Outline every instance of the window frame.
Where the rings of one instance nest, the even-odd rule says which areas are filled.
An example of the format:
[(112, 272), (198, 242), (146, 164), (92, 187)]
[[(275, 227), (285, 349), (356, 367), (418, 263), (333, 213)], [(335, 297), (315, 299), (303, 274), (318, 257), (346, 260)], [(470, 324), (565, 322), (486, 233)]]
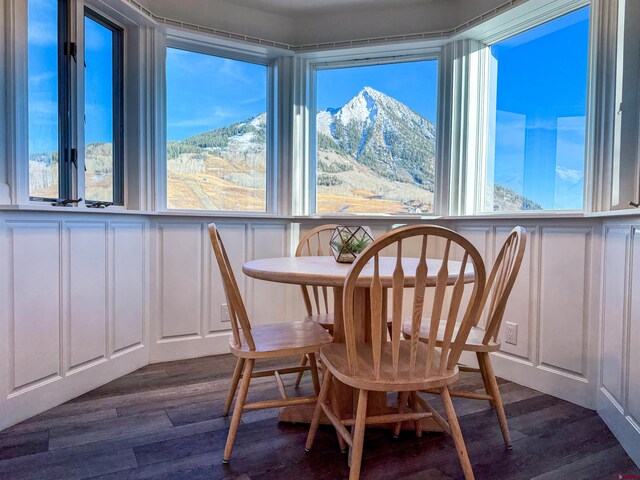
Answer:
[[(324, 218), (343, 218), (360, 217), (369, 218), (382, 217), (418, 219), (438, 217), (441, 211), (439, 177), (442, 170), (442, 139), (440, 133), (440, 125), (442, 114), (442, 106), (445, 96), (441, 90), (443, 73), (441, 48), (435, 43), (431, 45), (400, 49), (400, 45), (393, 45), (394, 49), (389, 49), (389, 46), (369, 48), (353, 52), (335, 51), (324, 52), (319, 55), (310, 55), (305, 64), (306, 71), (307, 97), (306, 101), (307, 113), (304, 129), (306, 133), (308, 146), (305, 150), (304, 165), (304, 183), (306, 187), (305, 198), (294, 202), (294, 210), (297, 215)], [(428, 213), (318, 213), (317, 208), (317, 140), (316, 115), (312, 113), (317, 111), (317, 71), (322, 70), (367, 66), (383, 65), (434, 60), (438, 63), (436, 98), (437, 109), (435, 121), (436, 130), (435, 169), (434, 174), (433, 211)]]
[[(459, 136), (464, 149), (468, 146), (471, 135), (477, 136), (479, 147), (474, 153), (466, 152), (466, 163), (473, 162), (476, 168), (465, 167), (460, 179), (453, 176), (448, 180), (452, 198), (457, 197), (458, 203), (453, 202), (448, 216), (481, 217), (527, 217), (584, 214), (592, 210), (593, 206), (591, 193), (597, 180), (591, 173), (596, 163), (594, 141), (594, 116), (597, 106), (594, 90), (598, 74), (594, 68), (593, 52), (598, 44), (597, 16), (594, 11), (596, 2), (588, 0), (562, 0), (558, 2), (546, 0), (540, 5), (523, 5), (487, 21), (457, 37), (453, 40), (474, 41), (483, 48), (475, 52), (480, 60), (477, 68), (464, 67), (465, 74), (471, 76), (471, 80), (462, 94), (467, 97), (478, 96), (481, 100), (476, 107), (469, 109), (469, 116), (473, 119), (475, 128), (468, 129), (455, 124), (451, 131), (453, 137)], [(491, 143), (489, 124), (491, 109), (489, 100), (497, 77), (491, 74), (490, 46), (566, 15), (587, 6), (591, 7), (589, 22), (586, 110), (583, 200), (583, 209), (547, 210), (488, 211), (484, 207), (486, 196), (486, 175), (488, 147)], [(475, 185), (471, 196), (461, 185), (466, 184)], [(460, 160), (452, 158), (452, 162), (459, 164)]]
[[(169, 30), (166, 35), (166, 40), (163, 46), (164, 56), (161, 62), (161, 75), (163, 90), (161, 101), (164, 113), (161, 124), (158, 147), (162, 155), (158, 155), (156, 167), (159, 174), (156, 183), (156, 200), (159, 212), (174, 214), (212, 214), (224, 216), (255, 217), (277, 215), (283, 205), (278, 196), (278, 180), (276, 174), (278, 170), (277, 147), (278, 143), (276, 138), (278, 115), (278, 93), (276, 63), (281, 54), (248, 45), (241, 45), (231, 42), (225, 42), (200, 36), (190, 36), (182, 32), (176, 32)], [(266, 67), (266, 113), (267, 117), (266, 148), (265, 211), (174, 209), (168, 207), (168, 179), (166, 147), (167, 119), (166, 109), (167, 103), (166, 80), (166, 51), (170, 48), (260, 65)]]
[[(58, 94), (57, 104), (58, 138), (57, 150), (58, 156), (58, 197), (41, 197), (31, 195), (29, 138), (30, 132), (27, 119), (26, 135), (27, 149), (26, 174), (26, 193), (28, 202), (38, 204), (57, 201), (61, 199), (69, 199), (73, 197), (74, 175), (72, 157), (74, 148), (72, 135), (74, 121), (71, 101), (73, 96), (73, 62), (77, 60), (77, 50), (75, 60), (72, 56), (70, 49), (75, 43), (72, 33), (72, 28), (74, 13), (69, 0), (56, 0), (57, 8), (57, 75), (53, 81), (56, 83)], [(25, 5), (26, 25), (26, 61), (28, 62), (29, 49), (28, 42), (29, 35), (28, 0)], [(28, 120), (29, 100), (28, 87), (29, 77), (27, 72), (26, 117)]]
[[(112, 147), (113, 163), (113, 187), (112, 206), (125, 206), (125, 200), (124, 196), (125, 186), (124, 182), (125, 174), (124, 147), (124, 64), (125, 60), (124, 53), (124, 41), (125, 31), (123, 27), (108, 18), (91, 6), (85, 4), (82, 17), (82, 23), (87, 17), (112, 32), (112, 55), (113, 73), (112, 77), (113, 89), (113, 143)], [(84, 166), (85, 158), (86, 140), (83, 133), (82, 165)], [(86, 205), (93, 205), (100, 202), (86, 198), (84, 199)], [(84, 53), (86, 44), (83, 34), (82, 45)], [(83, 112), (86, 116), (84, 108), (87, 104), (83, 101)], [(84, 81), (85, 70), (83, 70), (83, 85)], [(86, 197), (86, 188), (82, 194)], [(83, 180), (83, 186), (87, 184)], [(83, 62), (85, 57), (83, 52)], [(82, 172), (85, 172), (83, 167)]]

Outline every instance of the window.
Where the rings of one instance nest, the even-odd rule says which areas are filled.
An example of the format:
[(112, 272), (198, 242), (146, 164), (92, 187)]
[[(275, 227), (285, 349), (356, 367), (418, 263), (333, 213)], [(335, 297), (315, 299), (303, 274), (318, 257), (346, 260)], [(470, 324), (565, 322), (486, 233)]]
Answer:
[(66, 117), (68, 94), (64, 85), (59, 79), (66, 76), (66, 56), (59, 56), (59, 45), (66, 43), (67, 29), (66, 21), (67, 15), (66, 2), (47, 0), (28, 0), (28, 111), (29, 193), (31, 197), (53, 199), (57, 199), (68, 186), (65, 181), (65, 167), (61, 165), (60, 159), (65, 159), (68, 154), (68, 125), (58, 119)]
[(123, 132), (122, 117), (123, 105), (121, 88), (122, 84), (122, 30), (94, 12), (87, 10), (84, 18), (85, 38), (85, 196), (88, 202), (98, 201), (123, 204)]
[(495, 109), (490, 119), (489, 138), (489, 157), (486, 165), (485, 178), (484, 211), (569, 209), (583, 209), (585, 151), (589, 16), (589, 7), (585, 7), (497, 43), (491, 46), (494, 80)]
[(104, 202), (122, 204), (123, 178), (122, 72), (123, 64), (123, 30), (96, 13), (86, 9), (84, 19), (85, 33), (84, 38), (85, 122), (85, 182), (77, 182), (78, 160), (76, 141), (77, 110), (71, 100), (77, 84), (75, 67), (77, 60), (77, 47), (69, 32), (70, 9), (66, 0), (28, 0), (28, 109), (29, 195), (31, 200), (49, 201), (58, 199), (87, 198), (87, 203)]
[(267, 81), (268, 67), (258, 64), (168, 47), (166, 61), (167, 145), (167, 206), (172, 209), (263, 212), (267, 210), (267, 124)]
[(340, 213), (425, 213), (433, 211), (436, 143), (437, 59), (397, 63), (318, 69), (316, 73), (316, 211), (323, 214)]

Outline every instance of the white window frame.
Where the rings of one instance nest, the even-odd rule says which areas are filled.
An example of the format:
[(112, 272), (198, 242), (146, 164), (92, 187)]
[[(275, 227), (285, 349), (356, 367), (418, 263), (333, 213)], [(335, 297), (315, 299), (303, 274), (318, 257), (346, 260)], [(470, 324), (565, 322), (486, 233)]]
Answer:
[[(278, 146), (278, 109), (277, 60), (281, 54), (278, 50), (251, 46), (188, 33), (180, 30), (168, 30), (166, 37), (166, 43), (163, 47), (164, 55), (158, 70), (162, 80), (162, 98), (158, 99), (163, 113), (162, 123), (158, 131), (158, 141), (156, 149), (156, 170), (157, 174), (156, 189), (156, 201), (157, 209), (160, 213), (183, 214), (212, 214), (224, 216), (269, 216), (278, 214), (283, 207), (278, 194), (279, 187), (277, 150)], [(266, 103), (267, 125), (266, 172), (266, 211), (193, 210), (187, 209), (169, 209), (167, 203), (166, 125), (166, 48), (171, 48), (261, 65), (267, 67), (267, 99)]]
[[(306, 94), (306, 114), (301, 127), (304, 131), (306, 147), (298, 161), (304, 165), (299, 171), (302, 176), (302, 185), (304, 185), (304, 198), (294, 196), (294, 210), (296, 215), (325, 218), (376, 217), (411, 218), (409, 219), (432, 218), (439, 216), (442, 209), (439, 200), (439, 178), (442, 167), (442, 142), (440, 125), (443, 97), (441, 90), (443, 74), (441, 62), (441, 42), (432, 41), (410, 46), (389, 45), (350, 50), (341, 50), (303, 55), (303, 74), (299, 77), (304, 77), (307, 85)], [(317, 89), (316, 72), (320, 70), (424, 61), (438, 61), (437, 111), (435, 120), (437, 129), (436, 142), (434, 182), (434, 199), (433, 212), (420, 214), (394, 214), (368, 213), (364, 214), (344, 213), (318, 213), (316, 202), (317, 198), (316, 171), (317, 164), (316, 131), (316, 105)]]
[[(124, 172), (123, 187), (124, 205), (113, 205), (105, 209), (89, 209), (95, 212), (110, 212), (131, 209), (143, 210), (153, 208), (145, 198), (150, 189), (143, 172), (146, 157), (140, 153), (148, 150), (149, 134), (141, 134), (152, 107), (152, 100), (141, 98), (137, 93), (142, 88), (151, 88), (152, 82), (142, 74), (152, 61), (145, 35), (153, 35), (156, 24), (142, 14), (124, 4), (117, 3), (107, 6), (100, 0), (71, 1), (71, 39), (77, 43), (77, 62), (73, 66), (71, 85), (71, 108), (74, 131), (73, 145), (78, 149), (78, 166), (71, 176), (74, 196), (84, 196), (84, 69), (76, 67), (84, 64), (84, 15), (86, 6), (123, 29), (123, 59), (124, 71), (123, 98), (125, 106), (125, 130), (123, 168)], [(27, 0), (7, 0), (5, 24), (7, 44), (6, 96), (7, 102), (3, 109), (6, 114), (7, 128), (6, 143), (7, 159), (6, 172), (0, 171), (0, 203), (16, 205), (22, 208), (44, 210), (61, 210), (45, 202), (31, 199), (29, 195), (27, 65)], [(83, 201), (73, 207), (86, 211), (86, 205)], [(66, 211), (75, 209), (67, 207)]]
[[(453, 85), (462, 85), (461, 97), (466, 98), (481, 98), (477, 103), (464, 105), (467, 110), (465, 117), (472, 124), (460, 123), (452, 125), (452, 137), (460, 139), (462, 150), (452, 149), (452, 171), (459, 170), (460, 176), (452, 175), (449, 183), (451, 201), (449, 216), (516, 216), (520, 217), (580, 214), (591, 210), (591, 193), (597, 180), (592, 173), (595, 161), (595, 139), (593, 134), (596, 103), (594, 88), (601, 72), (595, 73), (592, 51), (598, 43), (597, 15), (593, 5), (601, 0), (541, 0), (541, 2), (527, 2), (476, 26), (453, 38), (455, 44), (472, 41), (476, 43), (476, 48), (469, 49), (474, 53), (464, 53), (465, 64), (458, 73), (459, 80), (454, 79)], [(591, 4), (589, 42), (589, 62), (587, 84), (586, 137), (584, 175), (583, 208), (579, 210), (550, 210), (493, 212), (483, 209), (486, 189), (485, 174), (491, 141), (489, 127), (492, 97), (491, 93), (495, 88), (496, 77), (492, 73), (490, 49), (492, 45), (543, 24)], [(470, 168), (474, 163), (476, 168)]]

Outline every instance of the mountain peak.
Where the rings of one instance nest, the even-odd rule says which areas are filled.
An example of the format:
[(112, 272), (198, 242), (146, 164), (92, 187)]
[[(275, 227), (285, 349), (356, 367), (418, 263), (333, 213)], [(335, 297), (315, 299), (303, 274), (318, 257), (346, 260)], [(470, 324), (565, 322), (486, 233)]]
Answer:
[(385, 94), (371, 87), (367, 86), (365, 86), (359, 93), (358, 95), (365, 95), (370, 97), (376, 100), (383, 98), (387, 98), (389, 97)]

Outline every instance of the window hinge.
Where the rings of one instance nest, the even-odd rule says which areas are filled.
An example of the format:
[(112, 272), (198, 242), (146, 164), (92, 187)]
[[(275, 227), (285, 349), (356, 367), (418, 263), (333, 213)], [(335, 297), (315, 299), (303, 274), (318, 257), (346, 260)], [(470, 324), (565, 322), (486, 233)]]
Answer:
[(66, 207), (72, 204), (77, 204), (82, 201), (82, 197), (78, 199), (58, 199), (54, 202), (51, 203), (52, 206), (59, 206)]
[(72, 148), (70, 154), (70, 159), (71, 163), (75, 166), (76, 170), (78, 169), (78, 152), (76, 148)]
[(77, 62), (77, 43), (75, 42), (65, 42), (64, 45), (64, 54), (66, 55), (70, 55), (74, 60), (74, 62)]

